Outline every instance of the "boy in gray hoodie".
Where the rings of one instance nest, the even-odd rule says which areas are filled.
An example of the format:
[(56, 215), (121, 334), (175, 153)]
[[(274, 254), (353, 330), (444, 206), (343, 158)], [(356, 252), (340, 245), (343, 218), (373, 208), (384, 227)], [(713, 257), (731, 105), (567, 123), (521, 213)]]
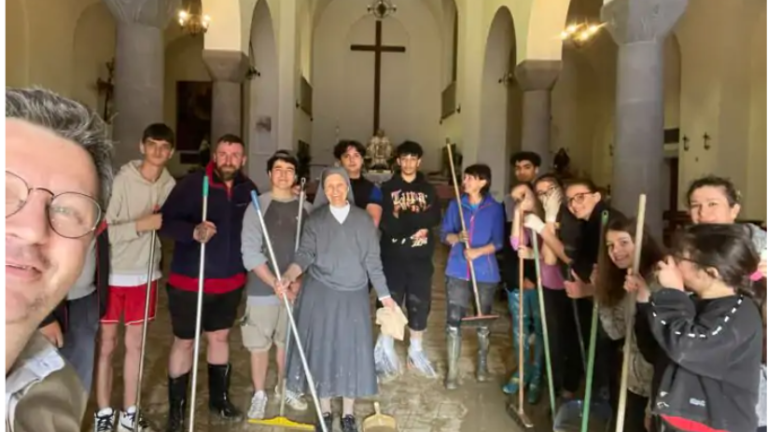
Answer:
[[(242, 333), (244, 347), (251, 352), (251, 369), (254, 392), (248, 412), (248, 419), (263, 419), (268, 399), (265, 389), (265, 384), (269, 360), (269, 352), (273, 344), (277, 347), (278, 376), (283, 380), (285, 373), (285, 344), (288, 327), (288, 318), (282, 302), (275, 294), (274, 288), (276, 281), (260, 222), (254, 206), (249, 206), (244, 215), (241, 246), (244, 266), (248, 269), (246, 314), (243, 320)], [(292, 192), (297, 177), (298, 159), (287, 151), (278, 151), (266, 163), (272, 191), (262, 194), (258, 199), (280, 271), (284, 272), (294, 259), (296, 240), (299, 231), (298, 216), (301, 210), (304, 222), (311, 209), (311, 205), (305, 201), (300, 210), (300, 199)], [(298, 394), (286, 390), (285, 401), (292, 409), (302, 411), (307, 409), (307, 405)], [(299, 282), (292, 284), (292, 295), (297, 294)], [(280, 398), (281, 381), (279, 381), (275, 393)]]

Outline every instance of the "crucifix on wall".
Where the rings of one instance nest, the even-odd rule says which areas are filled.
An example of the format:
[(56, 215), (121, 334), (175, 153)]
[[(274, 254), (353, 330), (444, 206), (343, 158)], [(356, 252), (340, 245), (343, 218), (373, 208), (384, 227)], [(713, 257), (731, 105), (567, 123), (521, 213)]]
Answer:
[(104, 94), (104, 104), (102, 117), (107, 123), (111, 123), (112, 106), (111, 106), (114, 93), (114, 82), (115, 62), (114, 58), (105, 64), (106, 66), (108, 75), (106, 81), (99, 77), (97, 81), (97, 90), (99, 94)]
[(406, 52), (406, 47), (402, 46), (393, 46), (383, 45), (382, 36), (382, 24), (381, 20), (376, 20), (375, 33), (375, 41), (374, 45), (367, 45), (353, 44), (349, 47), (353, 51), (365, 51), (374, 53), (374, 94), (373, 125), (373, 134), (380, 128), (380, 107), (381, 85), (381, 55), (386, 52), (393, 53), (402, 53)]

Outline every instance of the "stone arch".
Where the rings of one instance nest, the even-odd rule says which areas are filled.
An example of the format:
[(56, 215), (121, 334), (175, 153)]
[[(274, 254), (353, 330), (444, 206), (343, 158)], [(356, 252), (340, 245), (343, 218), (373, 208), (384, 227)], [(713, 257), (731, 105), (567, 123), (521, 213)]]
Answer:
[(252, 46), (250, 62), (257, 72), (251, 79), (247, 88), (246, 98), (247, 103), (248, 159), (248, 172), (257, 184), (262, 185), (269, 184), (264, 163), (278, 147), (279, 102), (279, 88), (277, 43), (273, 15), (267, 1), (263, 0), (258, 2), (253, 10), (249, 41)]
[(103, 2), (96, 2), (85, 8), (79, 16), (74, 27), (71, 71), (71, 96), (103, 114), (103, 104), (96, 84), (99, 77), (106, 77), (107, 69), (105, 64), (115, 56), (116, 24), (111, 12)]
[[(520, 128), (509, 127), (516, 122), (510, 120), (510, 114), (516, 111), (518, 125), (522, 113), (520, 109), (521, 96), (516, 97), (517, 107), (513, 106), (514, 92), (521, 94), (513, 78), (516, 54), (516, 41), (513, 17), (510, 10), (505, 6), (501, 6), (496, 11), (486, 39), (483, 69), (481, 104), (481, 137), (477, 152), (477, 160), (489, 164), (494, 176), (491, 192), (497, 199), (502, 199), (510, 187), (509, 162), (510, 151), (520, 150)], [(516, 143), (517, 149), (512, 148)]]
[(8, 0), (6, 4), (6, 34), (7, 40), (13, 42), (5, 44), (7, 48), (6, 55), (7, 66), (6, 81), (8, 86), (21, 87), (27, 85), (29, 80), (29, 25), (28, 21), (26, 0)]
[(258, 0), (240, 0), (236, 1), (208, 0), (201, 0), (203, 12), (211, 17), (211, 25), (204, 37), (204, 49), (211, 50), (239, 51), (248, 53), (249, 26), (254, 8)]

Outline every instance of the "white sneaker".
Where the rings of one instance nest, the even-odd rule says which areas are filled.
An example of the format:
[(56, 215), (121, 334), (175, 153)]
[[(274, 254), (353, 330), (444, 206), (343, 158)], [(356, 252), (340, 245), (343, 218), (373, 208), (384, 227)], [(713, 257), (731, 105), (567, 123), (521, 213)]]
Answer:
[(262, 420), (265, 416), (266, 406), (268, 401), (268, 397), (264, 391), (256, 391), (252, 397), (250, 407), (247, 414), (249, 419), (258, 420)]
[(103, 408), (94, 414), (93, 431), (96, 432), (113, 432), (115, 424), (115, 418), (116, 414), (112, 408)]
[(121, 411), (118, 427), (118, 432), (152, 432), (152, 430), (142, 415), (140, 414), (138, 420), (136, 417), (136, 407), (132, 406), (125, 411)]
[[(302, 395), (293, 391), (286, 389), (285, 401), (288, 406), (292, 409), (298, 411), (304, 411), (308, 408), (308, 404), (304, 400)], [(281, 385), (279, 382), (275, 389), (275, 397), (279, 400), (281, 396)]]

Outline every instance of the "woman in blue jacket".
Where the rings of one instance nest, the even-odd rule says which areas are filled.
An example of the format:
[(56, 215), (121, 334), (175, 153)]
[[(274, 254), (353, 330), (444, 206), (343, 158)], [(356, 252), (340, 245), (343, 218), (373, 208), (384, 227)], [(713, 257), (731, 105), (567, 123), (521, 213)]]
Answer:
[[(489, 194), (491, 183), (491, 170), (487, 165), (478, 164), (467, 167), (464, 171), (462, 186), (464, 191), (461, 198), (461, 209), (466, 225), (467, 231), (463, 233), (456, 200), (450, 202), (443, 220), (441, 230), (441, 240), (451, 247), (446, 269), (447, 315), (446, 331), (447, 335), (448, 370), (445, 382), (446, 389), (456, 389), (458, 385), (458, 360), (461, 350), (461, 338), (460, 327), (462, 318), (466, 316), (472, 300), (473, 290), (471, 282), (468, 260), (472, 259), (483, 314), (490, 314), (497, 287), (500, 281), (500, 275), (495, 253), (503, 248), (505, 219), (503, 206)], [(488, 379), (487, 358), (490, 341), (490, 330), (486, 325), (477, 328), (479, 350), (478, 354), (477, 375), (478, 381), (483, 382)]]

